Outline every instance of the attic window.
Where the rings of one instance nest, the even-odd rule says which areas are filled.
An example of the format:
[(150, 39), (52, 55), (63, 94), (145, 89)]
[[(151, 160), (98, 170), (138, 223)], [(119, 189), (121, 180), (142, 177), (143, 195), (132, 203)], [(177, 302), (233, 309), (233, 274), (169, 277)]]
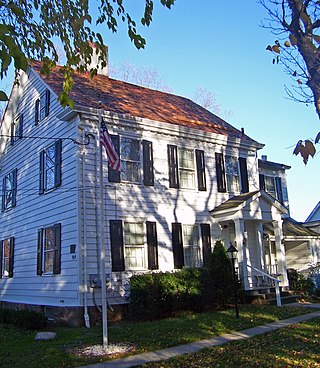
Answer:
[(35, 125), (36, 125), (49, 115), (50, 109), (50, 92), (47, 88), (44, 93), (41, 94), (39, 99), (36, 100), (35, 107)]

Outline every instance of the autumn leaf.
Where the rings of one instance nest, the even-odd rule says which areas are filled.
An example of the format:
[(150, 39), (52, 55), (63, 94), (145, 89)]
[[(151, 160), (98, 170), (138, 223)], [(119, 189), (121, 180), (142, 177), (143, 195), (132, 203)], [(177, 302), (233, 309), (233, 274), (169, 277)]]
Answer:
[(287, 47), (290, 47), (291, 45), (289, 41), (285, 41), (284, 45)]
[(276, 45), (273, 45), (272, 47), (272, 51), (278, 54), (280, 53), (280, 46)]
[(306, 140), (305, 143), (305, 149), (310, 156), (314, 157), (314, 156), (316, 152), (316, 150), (313, 143), (309, 140)]
[(301, 151), (301, 147), (303, 147), (302, 141), (300, 140), (299, 140), (293, 152), (294, 155), (298, 155)]
[(304, 83), (299, 79), (298, 78), (297, 82), (300, 86), (301, 85)]

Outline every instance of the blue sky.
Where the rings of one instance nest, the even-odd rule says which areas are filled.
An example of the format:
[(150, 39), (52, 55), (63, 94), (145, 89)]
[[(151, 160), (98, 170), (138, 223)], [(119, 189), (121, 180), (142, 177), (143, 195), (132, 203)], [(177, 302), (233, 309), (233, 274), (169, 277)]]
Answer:
[[(288, 100), (283, 85), (291, 86), (292, 82), (280, 65), (273, 65), (271, 54), (266, 51), (266, 46), (274, 42), (276, 37), (269, 30), (261, 28), (261, 21), (267, 17), (265, 10), (254, 0), (176, 0), (176, 3), (170, 11), (156, 3), (153, 22), (148, 29), (141, 26), (140, 30), (147, 40), (147, 47), (143, 50), (137, 50), (128, 38), (125, 26), (121, 24), (118, 33), (113, 34), (107, 29), (99, 28), (109, 49), (109, 63), (114, 67), (126, 62), (155, 68), (165, 83), (170, 86), (175, 94), (192, 98), (197, 88), (203, 87), (214, 93), (222, 111), (232, 111), (232, 116), (228, 117), (227, 121), (239, 129), (244, 127), (246, 133), (254, 139), (265, 144), (265, 148), (258, 152), (259, 156), (267, 154), (268, 160), (286, 164), (292, 167), (288, 172), (288, 181), (291, 216), (299, 221), (304, 221), (320, 199), (318, 195), (318, 182), (320, 178), (320, 155), (310, 160), (306, 167), (300, 158), (292, 155), (294, 147), (299, 139), (314, 138), (320, 129), (319, 121), (313, 106), (308, 106)], [(143, 10), (143, 0), (136, 0), (130, 4), (129, 12), (139, 18)]]
[(259, 157), (266, 154), (269, 160), (289, 165), (288, 176), (289, 197), (292, 217), (299, 221), (304, 221), (320, 199), (318, 195), (320, 156), (313, 158), (306, 167), (300, 158), (292, 155), (294, 147), (299, 139), (314, 138), (320, 129), (319, 121), (313, 107), (291, 101), (286, 96), (284, 85), (290, 86), (293, 82), (285, 73), (281, 65), (273, 65), (271, 54), (266, 51), (266, 46), (275, 41), (276, 37), (268, 30), (261, 27), (261, 22), (267, 15), (264, 9), (256, 1), (222, 0), (177, 0), (175, 5), (170, 11), (159, 5), (155, 8), (154, 19), (150, 29), (140, 29), (147, 40), (147, 47), (143, 50), (136, 50), (127, 37), (124, 25), (115, 35), (105, 31), (104, 38), (109, 48), (109, 61), (111, 65), (116, 66), (124, 62), (140, 65), (146, 65), (157, 70), (166, 83), (173, 88), (173, 93), (191, 98), (198, 86), (214, 92), (223, 112), (231, 110), (233, 115), (227, 121), (238, 128), (244, 127), (247, 134), (256, 140), (265, 144), (265, 148), (259, 152)]

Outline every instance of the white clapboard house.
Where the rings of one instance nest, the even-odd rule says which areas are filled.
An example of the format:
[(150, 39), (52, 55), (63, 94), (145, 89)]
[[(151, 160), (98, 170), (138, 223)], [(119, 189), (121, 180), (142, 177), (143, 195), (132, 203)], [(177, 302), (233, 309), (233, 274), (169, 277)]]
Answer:
[[(226, 248), (232, 243), (238, 248), (237, 265), (242, 286), (247, 293), (252, 292), (268, 284), (268, 277), (261, 272), (278, 275), (283, 289), (288, 287), (282, 217), (288, 212), (288, 204), (273, 194), (259, 183), (259, 162), (257, 152), (264, 146), (220, 118), (188, 99), (115, 80), (101, 73), (92, 79), (86, 74), (74, 75), (75, 84), (71, 95), (75, 104), (74, 109), (61, 107), (57, 99), (63, 80), (58, 66), (49, 76), (40, 74), (41, 64), (34, 61), (26, 73), (21, 73), (19, 85), (14, 85), (0, 128), (0, 187), (2, 195), (0, 218), (0, 302), (3, 307), (27, 307), (43, 310), (48, 318), (76, 324), (94, 317), (101, 304), (101, 248), (105, 249), (106, 284), (108, 301), (115, 315), (123, 309), (128, 300), (130, 276), (138, 272), (162, 271), (201, 266), (217, 240), (222, 239)], [(99, 120), (99, 110), (121, 160), (121, 172), (108, 168), (107, 157), (103, 152), (103, 185), (102, 196), (100, 191)], [(103, 222), (100, 216), (101, 202), (104, 206)], [(104, 231), (101, 237), (100, 225)]]

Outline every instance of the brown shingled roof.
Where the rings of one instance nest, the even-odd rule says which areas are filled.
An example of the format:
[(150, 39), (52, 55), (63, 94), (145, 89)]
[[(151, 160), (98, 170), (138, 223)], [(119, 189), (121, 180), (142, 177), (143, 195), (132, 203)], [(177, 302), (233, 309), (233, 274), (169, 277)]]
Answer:
[[(98, 75), (91, 79), (88, 73), (75, 73), (73, 77), (75, 82), (73, 89), (70, 96), (74, 100), (75, 106), (98, 108), (98, 102), (101, 101), (103, 110), (121, 114), (125, 114), (133, 117), (146, 118), (154, 121), (171, 123), (210, 132), (234, 137), (244, 139), (253, 143), (256, 142), (217, 116), (192, 101), (186, 98), (154, 90), (113, 79), (103, 75)], [(61, 93), (63, 80), (62, 75), (59, 71), (61, 67), (56, 67), (49, 76), (40, 74), (42, 64), (39, 62), (32, 62), (31, 66), (50, 87), (57, 94)]]

